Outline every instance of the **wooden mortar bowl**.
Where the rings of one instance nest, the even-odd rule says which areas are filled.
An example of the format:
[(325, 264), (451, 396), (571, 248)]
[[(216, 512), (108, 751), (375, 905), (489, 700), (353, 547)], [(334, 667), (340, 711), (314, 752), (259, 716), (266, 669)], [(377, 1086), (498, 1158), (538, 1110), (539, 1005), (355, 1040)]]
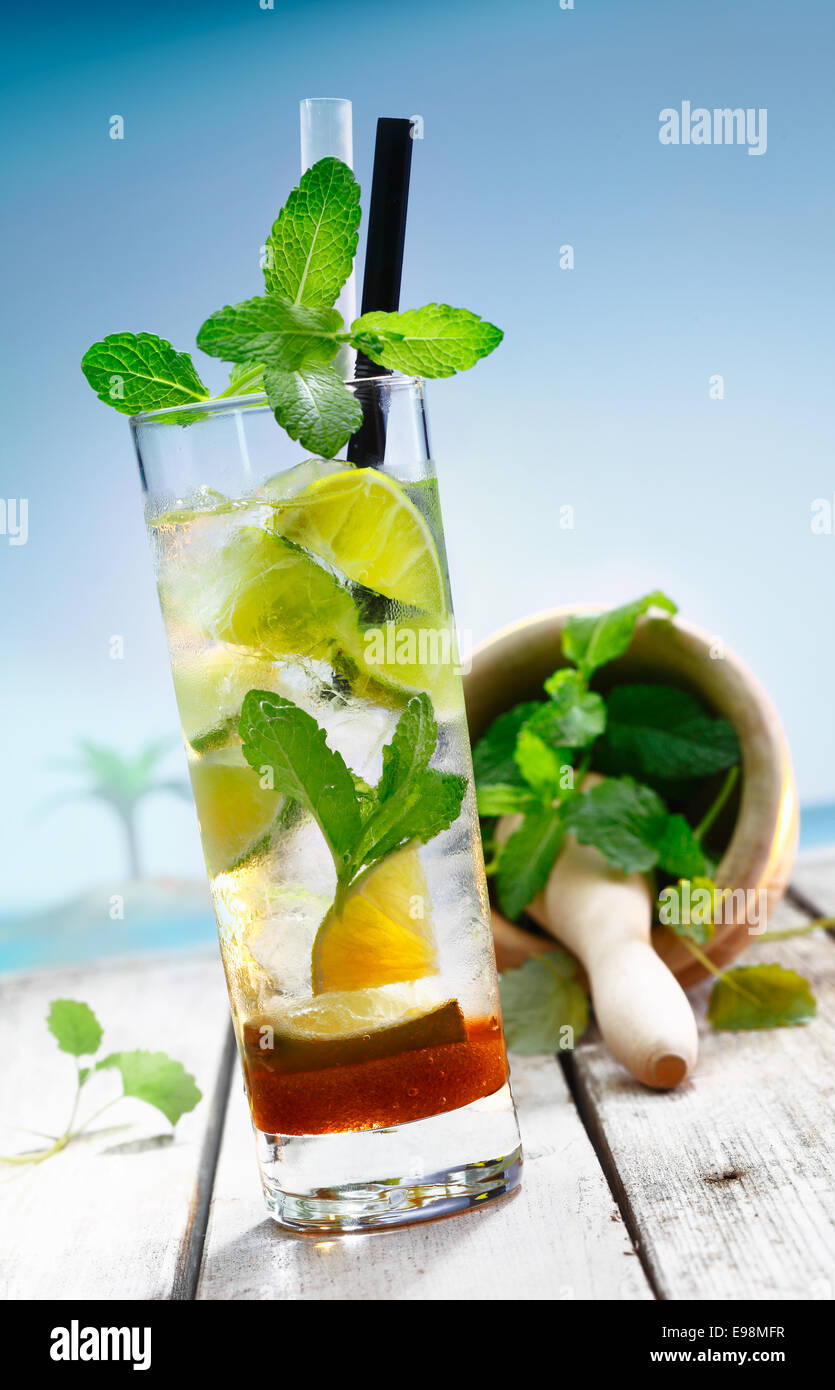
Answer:
[[(682, 619), (640, 619), (627, 654), (601, 669), (601, 684), (662, 681), (691, 691), (713, 712), (728, 719), (737, 731), (742, 755), (740, 784), (726, 822), (729, 839), (715, 877), (721, 887), (766, 891), (769, 915), (786, 889), (796, 850), (798, 833), (797, 797), (787, 742), (776, 711), (763, 688), (742, 661), (727, 649), (716, 656), (717, 639)], [(493, 719), (519, 701), (543, 697), (542, 683), (555, 669), (568, 665), (561, 652), (561, 631), (566, 620), (578, 607), (541, 612), (503, 629), (478, 646), (464, 684), (469, 727), (473, 743), (484, 733)], [(703, 978), (707, 972), (668, 928), (653, 927), (654, 948), (686, 988)], [(743, 909), (734, 911), (732, 920), (718, 926), (706, 953), (716, 966), (724, 966), (750, 944), (749, 926)]]

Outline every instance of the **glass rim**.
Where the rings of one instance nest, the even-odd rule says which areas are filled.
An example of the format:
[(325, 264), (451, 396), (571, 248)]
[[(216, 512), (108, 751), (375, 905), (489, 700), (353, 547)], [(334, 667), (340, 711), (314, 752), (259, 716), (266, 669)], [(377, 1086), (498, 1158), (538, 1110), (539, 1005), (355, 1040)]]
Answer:
[[(237, 396), (211, 397), (205, 400), (195, 401), (138, 413), (129, 417), (129, 423), (132, 427), (142, 425), (170, 421), (172, 416), (194, 413), (218, 415), (243, 409), (271, 409), (266, 394), (261, 391)], [(343, 378), (343, 384), (349, 389), (359, 386), (385, 384), (390, 389), (402, 390), (408, 388), (423, 390), (424, 379), (420, 376), (410, 376), (380, 373), (371, 376)]]

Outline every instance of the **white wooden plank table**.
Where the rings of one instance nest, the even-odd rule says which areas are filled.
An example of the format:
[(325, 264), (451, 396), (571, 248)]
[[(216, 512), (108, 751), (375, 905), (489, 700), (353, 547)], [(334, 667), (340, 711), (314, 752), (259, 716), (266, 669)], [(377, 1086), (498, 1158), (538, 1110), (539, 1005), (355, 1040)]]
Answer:
[[(820, 1014), (807, 1028), (716, 1034), (703, 1022), (708, 986), (692, 995), (701, 1022), (702, 1054), (694, 1079), (672, 1094), (650, 1093), (621, 1072), (592, 1031), (564, 1066), (551, 1058), (515, 1058), (511, 1069), (526, 1150), (522, 1192), (481, 1211), (374, 1235), (319, 1240), (286, 1234), (266, 1217), (261, 1200), (246, 1106), (231, 1048), (221, 970), (214, 951), (0, 979), (0, 1118), (48, 1130), (61, 1128), (72, 1087), (72, 1062), (58, 1052), (42, 1024), (52, 997), (86, 999), (100, 1016), (108, 1049), (139, 1046), (167, 1050), (195, 1074), (205, 1100), (178, 1124), (173, 1141), (160, 1137), (167, 1126), (138, 1102), (125, 1102), (113, 1120), (136, 1122), (125, 1131), (103, 1130), (40, 1166), (0, 1171), (0, 1294), (7, 1298), (266, 1300), (654, 1299), (829, 1299), (835, 1296), (835, 1155), (832, 1095), (835, 1079), (835, 938), (822, 933), (753, 947), (745, 960), (778, 960), (810, 977)], [(802, 858), (776, 928), (835, 910), (835, 850)], [(20, 1137), (0, 1132), (3, 1153), (21, 1146)]]

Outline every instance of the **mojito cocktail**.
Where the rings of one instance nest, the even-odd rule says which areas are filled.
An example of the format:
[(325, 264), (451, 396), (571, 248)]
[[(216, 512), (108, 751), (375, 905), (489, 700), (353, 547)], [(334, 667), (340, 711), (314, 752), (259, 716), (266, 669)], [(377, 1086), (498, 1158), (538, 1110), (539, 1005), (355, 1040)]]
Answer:
[(279, 1219), (301, 1226), (343, 1229), (454, 1209), (505, 1191), (516, 1179), (518, 1136), (509, 1090), (467, 733), (436, 482), (429, 458), (421, 382), (383, 377), (350, 387), (387, 420), (387, 463), (378, 469), (317, 457), (298, 462), (258, 397), (219, 403), (179, 426), (175, 410), (133, 422), (148, 495), (148, 521), (196, 807), (268, 1202)]
[[(329, 155), (311, 164), (281, 210), (263, 246), (264, 294), (216, 310), (197, 331), (197, 348), (232, 365), (228, 385), (213, 397), (189, 355), (153, 333), (118, 332), (92, 345), (81, 364), (100, 400), (131, 416), (193, 790), (267, 1204), (276, 1219), (305, 1231), (362, 1229), (481, 1205), (518, 1185), (521, 1157), (504, 1044), (468, 738), (435, 474), (430, 457), (422, 378), (466, 371), (500, 344), (502, 331), (469, 310), (436, 303), (398, 311), (412, 130), (409, 120), (383, 119), (378, 122), (362, 313), (347, 326), (335, 304), (352, 270), (360, 218), (360, 191), (349, 165)], [(342, 379), (355, 353), (357, 377)]]

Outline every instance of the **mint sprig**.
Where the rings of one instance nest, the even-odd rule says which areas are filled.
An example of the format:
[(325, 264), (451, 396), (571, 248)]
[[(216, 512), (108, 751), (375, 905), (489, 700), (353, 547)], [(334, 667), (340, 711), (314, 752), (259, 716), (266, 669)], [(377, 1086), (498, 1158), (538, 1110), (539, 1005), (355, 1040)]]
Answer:
[[(197, 346), (208, 355), (233, 364), (225, 397), (263, 388), (278, 423), (309, 452), (332, 459), (362, 423), (362, 409), (331, 363), (342, 344), (350, 344), (383, 368), (431, 377), (445, 377), (470, 368), (502, 341), (502, 331), (466, 309), (433, 303), (399, 313), (369, 312), (347, 327), (333, 306), (351, 270), (357, 245), (360, 189), (349, 167), (330, 157), (309, 168), (279, 214), (266, 241), (265, 282), (267, 294), (227, 305), (209, 316), (198, 331)], [(100, 399), (127, 415), (210, 399), (187, 353), (177, 353), (166, 340), (147, 334), (118, 333), (91, 346), (81, 363), (84, 373)], [(197, 417), (188, 412), (171, 418), (184, 426)]]
[(243, 700), (239, 729), (245, 758), (261, 776), (271, 768), (275, 787), (300, 802), (317, 823), (332, 855), (337, 879), (337, 898), (342, 897), (359, 873), (396, 850), (410, 844), (426, 843), (457, 820), (466, 788), (465, 778), (428, 767), (437, 746), (438, 729), (429, 695), (422, 693), (411, 698), (400, 718), (390, 743), (383, 750), (383, 771), (376, 788), (358, 781), (338, 752), (328, 746), (325, 733), (313, 717), (285, 697), (252, 689)]
[[(655, 609), (666, 615), (676, 612), (675, 603), (658, 590), (605, 613), (569, 617), (562, 631), (562, 656), (572, 664), (557, 670), (544, 682), (545, 700), (526, 701), (499, 716), (473, 748), (479, 812), (484, 818), (522, 812), (524, 820), (502, 847), (489, 871), (495, 874), (499, 903), (506, 915), (515, 918), (543, 887), (568, 830), (582, 843), (593, 845), (622, 873), (660, 871), (675, 878), (704, 876), (712, 869), (701, 843), (734, 785), (739, 744), (731, 724), (708, 713), (691, 694), (671, 687), (642, 685), (615, 686), (604, 694), (589, 687), (596, 671), (628, 650), (639, 618)], [(681, 812), (668, 809), (662, 787), (674, 789), (730, 768), (719, 797), (695, 830)], [(611, 775), (587, 791), (582, 784), (589, 769)]]
[(646, 872), (658, 866), (676, 877), (692, 877), (703, 874), (706, 866), (704, 855), (686, 819), (681, 815), (669, 815), (661, 797), (650, 788), (636, 783), (631, 777), (609, 778), (569, 800), (563, 811), (563, 821), (579, 842), (597, 847), (615, 867), (627, 874)]
[[(92, 1059), (102, 1043), (103, 1030), (91, 1008), (85, 1002), (69, 999), (52, 1000), (47, 1024), (61, 1051), (73, 1057), (76, 1069), (76, 1087), (69, 1120), (64, 1131), (53, 1139), (48, 1147), (12, 1155), (0, 1155), (0, 1162), (12, 1165), (23, 1165), (42, 1162), (60, 1152), (87, 1130), (94, 1120), (120, 1100), (129, 1096), (142, 1100), (161, 1112), (173, 1127), (183, 1115), (194, 1109), (203, 1096), (194, 1079), (179, 1062), (160, 1052), (153, 1053), (142, 1050), (113, 1053), (93, 1063)], [(76, 1116), (84, 1088), (94, 1074), (111, 1068), (119, 1071), (122, 1081), (122, 1093), (107, 1102), (80, 1124), (76, 1126)], [(89, 1057), (92, 1065), (80, 1066), (80, 1057)]]

